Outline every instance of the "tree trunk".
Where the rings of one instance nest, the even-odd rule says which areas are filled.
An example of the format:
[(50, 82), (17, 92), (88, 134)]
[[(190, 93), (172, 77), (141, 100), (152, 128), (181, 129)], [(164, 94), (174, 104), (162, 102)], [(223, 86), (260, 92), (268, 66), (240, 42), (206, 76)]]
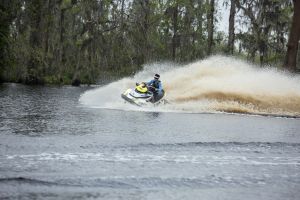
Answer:
[(177, 42), (178, 44), (178, 38), (177, 34), (178, 26), (178, 6), (177, 3), (173, 9), (173, 29), (172, 46), (172, 59), (175, 60), (176, 56), (176, 49), (178, 45)]
[[(215, 0), (210, 0), (209, 7), (209, 9), (207, 15), (207, 22), (208, 26), (207, 24), (208, 32), (208, 45), (207, 54), (210, 55), (212, 51), (213, 43), (214, 24), (214, 8)], [(209, 1), (209, 0), (207, 1), (208, 3)]]
[(46, 21), (46, 27), (44, 43), (45, 43), (44, 46), (44, 53), (46, 58), (48, 52), (49, 46), (49, 35), (50, 23), (51, 25), (50, 20), (51, 22), (50, 17), (52, 8), (51, 7), (51, 1), (49, 0), (47, 0), (47, 10), (45, 15)]
[(203, 13), (202, 8), (202, 0), (198, 0), (198, 5), (197, 18), (199, 22), (197, 23), (199, 23), (198, 26), (198, 30), (200, 38), (201, 40), (203, 32), (203, 26), (202, 28), (203, 23), (203, 19), (202, 18), (203, 14), (202, 11)]
[(228, 46), (228, 52), (229, 54), (233, 54), (234, 50), (234, 45), (235, 35), (234, 30), (235, 32), (235, 17), (236, 11), (235, 0), (231, 0), (230, 14), (229, 19), (229, 29)]
[(50, 0), (47, 0), (47, 9), (45, 12), (44, 18), (45, 22), (45, 27), (44, 42), (43, 40), (44, 46), (44, 52), (43, 59), (46, 64), (45, 69), (47, 74), (48, 72), (49, 74), (49, 66), (51, 66), (51, 62), (49, 58), (50, 47), (51, 43), (50, 36), (54, 33), (51, 33), (51, 28), (53, 28), (53, 23), (51, 18), (54, 16), (53, 12), (55, 4), (55, 2)]
[(143, 50), (143, 62), (147, 62), (149, 60), (150, 56), (149, 54), (150, 50), (149, 39), (148, 40), (149, 30), (149, 26), (150, 8), (150, 4), (149, 0), (144, 0), (142, 1), (143, 13), (143, 25), (142, 25), (144, 41)]
[(39, 68), (41, 68), (40, 64), (41, 64), (38, 58), (38, 52), (41, 45), (41, 34), (40, 36), (41, 31), (40, 30), (41, 22), (42, 2), (38, 0), (35, 0), (30, 2), (27, 9), (28, 9), (30, 24), (30, 34), (29, 43), (31, 47), (30, 57), (27, 64), (28, 68), (27, 69), (27, 74), (28, 72), (25, 82), (27, 84), (41, 84), (44, 82), (41, 78), (41, 76)]
[(121, 21), (120, 25), (121, 23), (120, 27), (121, 25), (122, 37), (123, 37), (124, 22), (124, 6), (125, 8), (124, 1), (126, 0), (121, 0)]
[(64, 23), (65, 19), (65, 15), (66, 9), (64, 8), (61, 9), (60, 18), (60, 59), (59, 57), (60, 65), (62, 65), (63, 66), (65, 62), (65, 58), (64, 43), (65, 37), (64, 39), (65, 33), (65, 25)]
[(290, 32), (289, 38), (287, 46), (287, 51), (284, 66), (287, 69), (294, 72), (296, 71), (297, 55), (298, 48), (298, 44), (300, 37), (300, 0), (293, 0), (294, 6), (294, 13), (293, 17), (292, 26)]

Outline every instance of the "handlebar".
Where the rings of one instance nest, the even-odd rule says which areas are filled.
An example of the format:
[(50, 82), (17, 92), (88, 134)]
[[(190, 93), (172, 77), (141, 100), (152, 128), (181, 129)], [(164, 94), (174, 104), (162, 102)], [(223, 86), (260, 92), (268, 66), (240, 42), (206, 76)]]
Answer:
[(158, 89), (152, 86), (147, 86), (150, 91), (155, 92), (158, 90)]

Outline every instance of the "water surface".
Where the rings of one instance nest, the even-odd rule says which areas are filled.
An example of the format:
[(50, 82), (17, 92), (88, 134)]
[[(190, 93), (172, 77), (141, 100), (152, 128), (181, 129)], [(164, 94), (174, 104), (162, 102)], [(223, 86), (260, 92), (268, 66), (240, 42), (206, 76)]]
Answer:
[(270, 117), (250, 115), (224, 114), (199, 114), (137, 111), (93, 108), (82, 105), (78, 100), (83, 93), (92, 88), (86, 87), (77, 88), (71, 87), (32, 87), (15, 84), (0, 85), (0, 199), (210, 199), (298, 199), (300, 194), (300, 119), (296, 118)]

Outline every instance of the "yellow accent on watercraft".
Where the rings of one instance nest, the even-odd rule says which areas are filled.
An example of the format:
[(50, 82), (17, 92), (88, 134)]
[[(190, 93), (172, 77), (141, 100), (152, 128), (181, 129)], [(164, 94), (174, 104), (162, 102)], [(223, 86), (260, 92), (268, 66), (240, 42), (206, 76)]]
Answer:
[(148, 90), (146, 86), (146, 84), (142, 83), (143, 84), (138, 84), (140, 85), (136, 86), (136, 90), (139, 92), (144, 93), (146, 93)]

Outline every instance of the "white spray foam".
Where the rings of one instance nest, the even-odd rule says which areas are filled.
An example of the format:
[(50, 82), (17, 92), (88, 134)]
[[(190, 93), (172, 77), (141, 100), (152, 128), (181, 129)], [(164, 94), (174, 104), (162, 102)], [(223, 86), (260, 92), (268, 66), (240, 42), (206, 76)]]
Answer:
[(159, 106), (152, 109), (147, 108), (147, 110), (155, 111), (194, 112), (217, 112), (215, 111), (246, 113), (287, 115), (300, 116), (300, 76), (293, 75), (271, 68), (260, 68), (240, 60), (234, 58), (222, 56), (214, 56), (204, 60), (181, 66), (170, 63), (165, 63), (146, 65), (144, 69), (133, 77), (128, 77), (99, 88), (85, 92), (80, 98), (80, 102), (86, 106), (102, 108), (133, 110), (146, 110), (124, 103), (120, 96), (127, 88), (134, 87), (135, 82), (148, 81), (153, 77), (154, 73), (160, 73), (163, 85), (167, 94), (167, 98), (172, 104)]

